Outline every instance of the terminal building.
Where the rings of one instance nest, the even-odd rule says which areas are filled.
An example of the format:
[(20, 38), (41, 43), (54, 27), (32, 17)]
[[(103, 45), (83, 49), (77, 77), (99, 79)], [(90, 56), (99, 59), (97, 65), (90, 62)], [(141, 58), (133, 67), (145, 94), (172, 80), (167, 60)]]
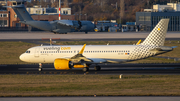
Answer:
[(139, 30), (144, 31), (151, 31), (162, 18), (168, 18), (170, 19), (168, 27), (168, 31), (180, 31), (180, 3), (167, 3), (167, 5), (158, 5), (160, 4), (153, 5), (153, 9), (144, 9), (144, 12), (136, 12), (136, 24), (139, 25)]

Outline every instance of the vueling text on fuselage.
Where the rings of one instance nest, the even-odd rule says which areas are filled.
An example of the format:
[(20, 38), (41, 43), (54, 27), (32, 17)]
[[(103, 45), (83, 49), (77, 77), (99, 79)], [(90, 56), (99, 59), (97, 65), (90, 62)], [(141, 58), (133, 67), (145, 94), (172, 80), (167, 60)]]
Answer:
[(45, 47), (44, 50), (58, 50), (56, 51), (65, 50), (71, 50), (71, 47)]

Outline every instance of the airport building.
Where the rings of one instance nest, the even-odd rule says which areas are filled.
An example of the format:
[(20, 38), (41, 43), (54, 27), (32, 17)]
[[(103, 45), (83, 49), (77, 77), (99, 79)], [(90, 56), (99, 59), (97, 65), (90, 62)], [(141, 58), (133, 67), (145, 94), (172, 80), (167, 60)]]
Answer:
[(162, 18), (168, 18), (170, 19), (168, 27), (168, 31), (180, 31), (180, 3), (167, 3), (167, 5), (153, 5), (153, 9), (144, 9), (144, 12), (136, 12), (136, 24), (139, 25), (139, 30), (144, 31), (151, 31)]
[[(26, 8), (28, 12), (29, 12), (31, 16), (34, 20), (43, 21), (50, 21), (59, 20), (59, 8), (42, 8), (38, 6), (35, 6), (31, 8)], [(17, 15), (12, 8), (7, 8), (7, 10), (0, 10), (0, 25), (1, 29), (5, 27), (17, 29), (23, 29), (23, 28), (27, 29), (28, 25), (23, 24), (19, 22), (20, 20)], [(71, 8), (62, 8), (61, 11), (61, 19), (66, 20), (75, 20), (75, 15), (71, 15)], [(7, 6), (14, 6), (22, 4), (26, 5), (26, 1), (24, 0), (11, 0), (7, 1)]]
[[(46, 15), (54, 14), (58, 14), (59, 12), (59, 8), (43, 8), (39, 6), (35, 6), (30, 8), (27, 7), (26, 9), (29, 13), (30, 14), (48, 14)], [(61, 14), (66, 15), (71, 15), (71, 8), (61, 8)]]
[[(26, 9), (32, 17), (34, 20), (43, 21), (49, 21), (60, 20), (58, 19), (59, 15), (59, 8), (44, 8), (37, 6), (35, 6), (31, 8), (26, 8)], [(75, 19), (74, 15), (71, 15), (71, 8), (61, 8), (61, 14), (62, 16), (60, 17), (64, 20), (75, 20)]]
[(9, 25), (9, 12), (5, 10), (0, 10), (0, 27), (8, 27)]

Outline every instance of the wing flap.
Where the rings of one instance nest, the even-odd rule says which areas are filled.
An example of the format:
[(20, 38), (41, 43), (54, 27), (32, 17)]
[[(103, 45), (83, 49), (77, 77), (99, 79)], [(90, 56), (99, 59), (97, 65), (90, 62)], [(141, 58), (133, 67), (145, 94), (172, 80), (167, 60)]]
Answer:
[(103, 59), (95, 58), (88, 58), (93, 61), (91, 63), (95, 64), (102, 63), (107, 63), (107, 60)]

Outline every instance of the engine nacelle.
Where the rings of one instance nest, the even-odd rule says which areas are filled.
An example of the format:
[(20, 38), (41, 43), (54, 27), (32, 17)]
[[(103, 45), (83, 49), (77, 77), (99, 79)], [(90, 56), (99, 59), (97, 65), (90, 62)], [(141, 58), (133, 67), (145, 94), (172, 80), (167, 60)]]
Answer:
[(72, 62), (66, 59), (55, 59), (54, 64), (55, 69), (58, 70), (68, 70), (72, 68), (71, 63)]
[(81, 31), (83, 31), (87, 32), (92, 30), (93, 31), (95, 27), (93, 23), (90, 21), (73, 21), (72, 24), (73, 22), (73, 27)]
[(90, 21), (81, 21), (81, 26), (80, 30), (83, 31), (93, 31), (95, 27), (95, 25)]
[[(85, 65), (74, 65), (74, 68), (84, 68), (84, 66)], [(88, 67), (87, 64), (85, 67)]]

